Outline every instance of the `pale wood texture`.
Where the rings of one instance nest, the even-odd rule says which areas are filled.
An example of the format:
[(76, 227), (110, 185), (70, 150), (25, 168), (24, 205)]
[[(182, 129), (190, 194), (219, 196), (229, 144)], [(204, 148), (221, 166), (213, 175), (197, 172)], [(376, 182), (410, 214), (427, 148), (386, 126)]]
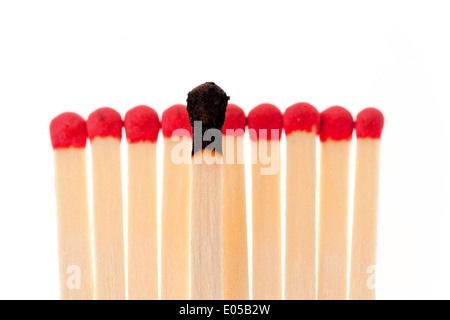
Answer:
[[(185, 300), (189, 299), (189, 214), (190, 164), (185, 163), (176, 164), (172, 158), (172, 153), (175, 147), (181, 143), (187, 145), (187, 150), (191, 151), (192, 141), (191, 137), (183, 137), (181, 141), (173, 141), (169, 138), (164, 138), (164, 159), (162, 213), (161, 274), (161, 298), (171, 300)], [(179, 155), (174, 153), (173, 158)], [(191, 158), (189, 154), (189, 163)]]
[(356, 165), (355, 186), (354, 209), (352, 243), (351, 273), (350, 276), (350, 299), (355, 300), (375, 300), (375, 288), (371, 278), (374, 276), (376, 261), (377, 222), (378, 202), (380, 139), (364, 138), (366, 139), (357, 139), (357, 152)]
[(97, 137), (92, 140), (92, 151), (94, 207), (94, 228), (95, 250), (95, 297), (99, 300), (120, 300), (125, 299), (125, 274), (123, 222), (121, 167), (120, 150), (120, 140), (112, 137), (103, 138)]
[(68, 300), (86, 300), (93, 299), (94, 291), (94, 281), (93, 277), (89, 219), (87, 191), (85, 149), (78, 148), (56, 149), (54, 154), (55, 166), (55, 176), (57, 207), (58, 239), (59, 249), (60, 287), (61, 299)]
[[(257, 142), (252, 141), (253, 150), (258, 150), (257, 156), (253, 151), (252, 170), (252, 239), (253, 244), (252, 259), (252, 298), (258, 300), (264, 300), (271, 299), (276, 300), (282, 298), (281, 237), (280, 168), (280, 146), (278, 140), (261, 140)], [(259, 151), (262, 143), (267, 143), (268, 157), (277, 158), (278, 164), (275, 171), (268, 174), (262, 174), (262, 169), (271, 166), (262, 163)]]
[[(193, 157), (193, 163), (191, 167), (191, 201), (190, 224), (190, 297), (193, 300), (218, 300), (223, 299), (223, 243), (222, 239), (223, 231), (222, 215), (223, 205), (222, 201), (223, 197), (222, 192), (222, 164), (215, 163), (211, 164), (206, 164), (207, 159), (213, 157), (222, 158), (219, 154), (212, 155), (210, 151), (204, 149), (203, 152), (197, 152)], [(195, 164), (196, 160), (203, 156), (203, 163), (199, 164)]]
[(317, 136), (315, 132), (294, 131), (287, 135), (286, 201), (286, 245), (285, 268), (285, 300), (316, 300), (316, 231), (315, 199), (316, 193), (316, 144)]
[(148, 142), (139, 142), (128, 145), (128, 300), (153, 300), (158, 299), (158, 268), (157, 235), (157, 215), (156, 172), (156, 143)]
[(318, 264), (318, 299), (323, 300), (343, 300), (347, 299), (347, 262), (348, 202), (349, 156), (350, 145), (350, 141), (337, 141), (329, 140), (321, 144), (320, 200), (319, 207), (319, 241)]
[(223, 143), (224, 156), (223, 177), (223, 273), (224, 299), (229, 300), (249, 300), (249, 281), (248, 258), (247, 235), (246, 207), (245, 184), (245, 170), (243, 162), (243, 136), (224, 136)]

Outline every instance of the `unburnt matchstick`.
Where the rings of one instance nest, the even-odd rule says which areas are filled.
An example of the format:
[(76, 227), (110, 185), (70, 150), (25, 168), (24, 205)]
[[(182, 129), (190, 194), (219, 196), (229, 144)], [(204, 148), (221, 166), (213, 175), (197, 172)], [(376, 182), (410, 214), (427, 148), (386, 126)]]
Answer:
[(227, 105), (229, 98), (223, 90), (212, 82), (207, 82), (195, 88), (189, 92), (187, 100), (187, 109), (193, 135), (191, 178), (190, 243), (190, 299), (197, 300), (223, 299), (223, 273), (222, 256), (223, 252), (222, 229), (222, 164), (222, 129), (225, 119)]
[(320, 124), (320, 114), (312, 105), (305, 103), (297, 103), (286, 109), (283, 120), (287, 143), (286, 192), (286, 245), (285, 268), (285, 300), (316, 300), (316, 234), (315, 230), (316, 220), (315, 210), (316, 192), (316, 142)]
[(374, 108), (367, 108), (357, 115), (355, 126), (357, 138), (357, 150), (355, 184), (352, 247), (351, 269), (350, 278), (350, 290), (349, 297), (353, 300), (375, 300), (375, 290), (374, 283), (370, 280), (375, 272), (376, 258), (377, 220), (378, 202), (379, 168), (380, 140), (384, 122), (384, 118), (381, 112)]
[(249, 300), (249, 281), (248, 258), (247, 233), (246, 208), (245, 185), (244, 149), (243, 145), (246, 122), (246, 117), (244, 111), (239, 107), (233, 104), (228, 104), (225, 123), (223, 127), (223, 154), (224, 158), (223, 175), (223, 263), (224, 274), (223, 276), (224, 294), (224, 299), (229, 300)]
[[(161, 125), (164, 138), (164, 156), (162, 205), (161, 270), (161, 299), (168, 300), (189, 300), (189, 206), (190, 172), (191, 150), (192, 146), (191, 129), (188, 114), (184, 105), (174, 105), (163, 112), (162, 116)], [(183, 154), (184, 150), (188, 150), (188, 154)]]
[(158, 115), (154, 110), (147, 106), (137, 106), (127, 112), (124, 122), (128, 144), (128, 300), (141, 300), (158, 299), (158, 272), (157, 233), (156, 156), (156, 143), (160, 127)]
[(117, 111), (105, 107), (92, 112), (87, 121), (87, 130), (92, 146), (92, 161), (94, 213), (95, 273), (95, 297), (99, 300), (125, 300), (125, 274), (122, 199), (122, 191), (120, 145), (123, 123), (120, 115)]
[(252, 265), (252, 298), (257, 300), (282, 299), (281, 240), (280, 175), (280, 142), (282, 127), (282, 114), (276, 106), (269, 104), (261, 104), (250, 111), (248, 115), (248, 125), (252, 146), (252, 226), (253, 238)]
[(350, 145), (353, 129), (353, 119), (351, 114), (344, 108), (336, 106), (327, 109), (321, 113), (321, 125), (320, 129), (321, 153), (320, 191), (319, 214), (318, 282), (318, 300), (347, 300), (347, 259), (348, 201), (349, 157)]
[(51, 121), (50, 128), (51, 141), (54, 151), (55, 175), (57, 210), (59, 261), (60, 283), (60, 295), (62, 300), (70, 300), (93, 299), (94, 293), (94, 282), (93, 278), (88, 205), (85, 150), (87, 136), (85, 119), (74, 113), (63, 113)]

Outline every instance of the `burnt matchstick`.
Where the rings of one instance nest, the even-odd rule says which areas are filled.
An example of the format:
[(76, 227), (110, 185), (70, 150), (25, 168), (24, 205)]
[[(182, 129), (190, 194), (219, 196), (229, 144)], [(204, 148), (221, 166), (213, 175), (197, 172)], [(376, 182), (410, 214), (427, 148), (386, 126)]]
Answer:
[(320, 130), (321, 150), (320, 194), (319, 211), (319, 239), (318, 262), (318, 300), (347, 300), (347, 259), (348, 201), (349, 159), (350, 144), (353, 130), (353, 119), (351, 114), (344, 108), (336, 106), (327, 109), (321, 113), (321, 126)]
[(124, 300), (126, 295), (125, 290), (124, 239), (123, 234), (122, 191), (120, 145), (123, 122), (119, 113), (113, 109), (104, 107), (92, 112), (87, 121), (87, 130), (92, 146), (92, 161), (94, 213), (95, 275), (95, 298), (99, 300)]
[(92, 267), (92, 259), (90, 241), (90, 233), (86, 173), (86, 166), (85, 149), (87, 136), (85, 119), (74, 113), (63, 113), (52, 120), (50, 127), (51, 140), (54, 151), (56, 196), (57, 202), (57, 217), (60, 281), (60, 295), (62, 300), (92, 300), (94, 295), (94, 283)]
[(379, 172), (380, 140), (384, 122), (384, 118), (381, 112), (374, 108), (367, 108), (357, 115), (355, 126), (357, 138), (357, 149), (355, 183), (353, 224), (352, 243), (350, 286), (349, 298), (353, 300), (375, 300), (375, 286), (371, 279), (375, 272), (376, 260), (377, 221), (378, 201)]
[(272, 299), (277, 300), (282, 298), (281, 239), (280, 165), (280, 142), (282, 127), (282, 114), (276, 106), (269, 104), (261, 104), (250, 111), (248, 115), (248, 124), (250, 136), (252, 143), (252, 229), (253, 233), (252, 270), (252, 298), (258, 300), (265, 300)]
[(228, 104), (225, 123), (223, 127), (223, 155), (225, 159), (223, 169), (223, 239), (224, 299), (229, 300), (249, 300), (249, 281), (248, 258), (247, 233), (246, 208), (245, 183), (245, 168), (243, 158), (244, 150), (243, 143), (246, 124), (246, 117), (244, 111), (236, 105)]
[(313, 106), (307, 103), (298, 103), (286, 109), (283, 119), (287, 143), (286, 194), (286, 245), (285, 268), (285, 300), (316, 300), (316, 234), (315, 230), (316, 220), (315, 210), (316, 192), (316, 142), (320, 124), (320, 114)]
[[(161, 299), (168, 300), (189, 300), (189, 206), (190, 172), (191, 150), (192, 146), (191, 127), (185, 105), (174, 105), (163, 112), (161, 121), (161, 125), (164, 138), (164, 160), (161, 229)], [(183, 150), (188, 150), (186, 155), (181, 154)]]
[(125, 116), (124, 123), (128, 144), (128, 300), (153, 300), (158, 299), (158, 269), (157, 224), (156, 163), (156, 143), (160, 127), (158, 115), (151, 107), (141, 105), (129, 110)]
[(223, 252), (222, 223), (222, 152), (222, 129), (225, 119), (227, 105), (229, 98), (223, 90), (212, 82), (207, 82), (195, 88), (187, 94), (187, 109), (193, 134), (193, 139), (191, 177), (190, 243), (190, 298), (194, 300), (218, 300), (223, 299), (223, 273), (222, 256)]

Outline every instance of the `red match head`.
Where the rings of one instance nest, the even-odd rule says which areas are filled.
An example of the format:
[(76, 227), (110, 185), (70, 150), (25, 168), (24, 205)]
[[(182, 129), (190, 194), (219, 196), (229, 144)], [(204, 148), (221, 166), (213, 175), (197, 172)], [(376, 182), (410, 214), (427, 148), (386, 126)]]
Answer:
[[(249, 112), (247, 121), (251, 140), (255, 141), (259, 139), (274, 140), (281, 140), (281, 133), (283, 126), (283, 117), (281, 111), (275, 106), (271, 104), (266, 103), (258, 105)], [(272, 130), (278, 130), (278, 134), (272, 135)]]
[(87, 121), (87, 130), (89, 138), (92, 141), (96, 137), (112, 137), (116, 138), (120, 140), (122, 136), (122, 130), (123, 122), (121, 117), (119, 113), (113, 109), (108, 107), (105, 107), (98, 109), (90, 114)]
[(160, 124), (158, 115), (155, 110), (149, 107), (144, 105), (140, 105), (129, 110), (126, 114), (124, 120), (124, 125), (128, 142), (130, 143), (134, 143), (142, 141), (156, 142), (160, 128)]
[(228, 104), (226, 112), (226, 117), (224, 125), (222, 131), (224, 135), (243, 136), (244, 134), (247, 121), (244, 111), (236, 105), (232, 104)]
[(320, 135), (320, 139), (323, 143), (329, 138), (336, 141), (343, 140), (350, 140), (352, 136), (354, 124), (352, 116), (350, 112), (343, 108), (339, 106), (334, 106), (324, 110), (321, 114)]
[(366, 108), (360, 112), (357, 116), (355, 126), (357, 138), (367, 138), (380, 139), (384, 124), (384, 117), (382, 113), (378, 109), (374, 108)]
[(72, 147), (77, 148), (85, 148), (86, 144), (87, 135), (86, 124), (85, 120), (77, 114), (71, 112), (67, 112), (61, 114), (52, 120), (50, 124), (50, 133), (52, 145), (54, 149), (68, 148)]
[(192, 128), (189, 121), (189, 117), (185, 105), (178, 104), (170, 107), (163, 112), (162, 116), (161, 125), (163, 134), (165, 138), (169, 138), (173, 135), (182, 136), (192, 136)]
[(293, 105), (286, 109), (283, 118), (283, 123), (286, 135), (287, 135), (294, 131), (302, 131), (311, 132), (313, 131), (318, 134), (320, 127), (320, 115), (316, 108), (311, 105), (307, 103), (298, 103)]

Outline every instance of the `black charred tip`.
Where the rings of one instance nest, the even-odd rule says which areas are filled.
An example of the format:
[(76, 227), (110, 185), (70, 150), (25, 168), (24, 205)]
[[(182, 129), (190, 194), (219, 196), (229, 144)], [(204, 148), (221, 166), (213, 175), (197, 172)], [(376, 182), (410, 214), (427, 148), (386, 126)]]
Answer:
[(194, 121), (201, 121), (204, 130), (210, 129), (212, 128), (222, 130), (225, 119), (226, 110), (229, 98), (223, 90), (213, 82), (206, 82), (206, 83), (199, 85), (188, 93), (187, 102), (187, 109), (191, 126), (194, 127)]

